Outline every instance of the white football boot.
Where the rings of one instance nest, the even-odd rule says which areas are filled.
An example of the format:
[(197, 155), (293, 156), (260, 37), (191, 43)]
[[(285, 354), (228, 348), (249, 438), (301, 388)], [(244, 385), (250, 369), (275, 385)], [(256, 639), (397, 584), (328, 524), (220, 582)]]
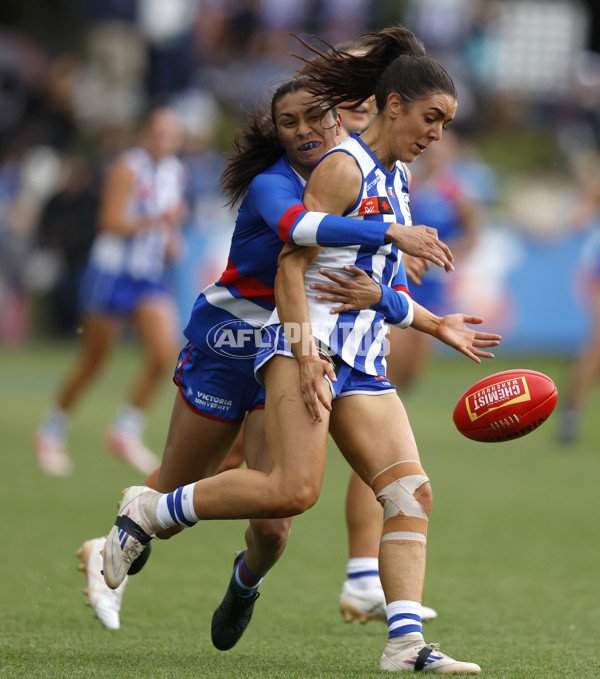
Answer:
[[(343, 585), (342, 591), (340, 597), (340, 611), (345, 621), (350, 622), (357, 619), (360, 623), (365, 623), (371, 620), (380, 620), (387, 623), (385, 595), (382, 588), (378, 587), (366, 589), (360, 589), (352, 586), (351, 580), (346, 580)], [(422, 606), (421, 618), (423, 622), (428, 622), (438, 617), (437, 611), (427, 606)]]
[(379, 620), (387, 622), (385, 606), (385, 599), (382, 587), (364, 589), (353, 587), (350, 580), (346, 580), (343, 584), (342, 591), (340, 597), (340, 611), (345, 621), (350, 622), (357, 619), (360, 623), (365, 623), (371, 620)]
[(120, 628), (120, 612), (122, 599), (128, 578), (126, 577), (118, 588), (114, 590), (107, 587), (101, 572), (103, 564), (102, 553), (107, 538), (102, 537), (86, 541), (77, 551), (76, 554), (80, 561), (79, 568), (87, 577), (87, 586), (84, 591), (87, 596), (87, 603), (92, 609), (94, 614), (105, 628), (111, 630), (116, 630)]
[(126, 432), (122, 432), (112, 428), (107, 431), (104, 438), (104, 442), (109, 451), (129, 465), (132, 469), (145, 475), (150, 474), (161, 463), (156, 455), (149, 450), (138, 435)]
[(73, 465), (66, 449), (66, 443), (64, 438), (50, 435), (39, 429), (34, 436), (33, 446), (37, 463), (41, 471), (50, 476), (67, 477), (73, 472)]
[(443, 653), (439, 650), (439, 644), (424, 644), (424, 642), (417, 642), (415, 646), (396, 651), (399, 643), (393, 639), (388, 642), (385, 648), (380, 663), (380, 670), (395, 672), (424, 672), (451, 675), (464, 674), (479, 674), (481, 670), (478, 664), (473, 663), (456, 661)]
[(422, 605), (421, 610), (421, 618), (422, 622), (429, 622), (433, 620), (438, 617), (437, 611), (433, 608)]
[(115, 523), (106, 539), (106, 544), (103, 551), (103, 566), (105, 583), (112, 589), (117, 589), (127, 576), (130, 566), (141, 554), (156, 532), (162, 529), (156, 517), (156, 509), (161, 493), (144, 486), (131, 486), (123, 491), (123, 498), (119, 505), (119, 511)]

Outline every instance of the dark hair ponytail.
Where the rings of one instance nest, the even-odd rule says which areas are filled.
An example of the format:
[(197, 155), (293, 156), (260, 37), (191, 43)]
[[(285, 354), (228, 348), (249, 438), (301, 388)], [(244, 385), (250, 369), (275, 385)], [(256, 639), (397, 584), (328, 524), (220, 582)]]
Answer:
[(375, 94), (378, 109), (383, 112), (389, 92), (397, 92), (408, 103), (438, 91), (445, 92), (456, 98), (456, 92), (452, 80), (443, 68), (433, 60), (427, 57), (423, 43), (407, 29), (401, 26), (394, 26), (378, 32), (364, 34), (355, 43), (355, 49), (362, 54), (354, 55), (336, 49), (320, 39), (317, 45), (311, 45), (297, 36), (298, 40), (317, 56), (309, 60), (301, 57), (305, 64), (302, 71), (310, 82), (309, 88), (315, 93), (316, 100), (328, 108), (347, 102), (359, 103)]
[(233, 144), (233, 151), (220, 178), (221, 188), (228, 199), (226, 205), (233, 205), (239, 201), (247, 191), (252, 181), (256, 176), (270, 167), (284, 154), (284, 150), (279, 140), (275, 120), (275, 108), (278, 101), (285, 95), (308, 87), (309, 82), (308, 78), (300, 77), (283, 82), (272, 95), (270, 113), (255, 111), (252, 115), (246, 127), (238, 133)]

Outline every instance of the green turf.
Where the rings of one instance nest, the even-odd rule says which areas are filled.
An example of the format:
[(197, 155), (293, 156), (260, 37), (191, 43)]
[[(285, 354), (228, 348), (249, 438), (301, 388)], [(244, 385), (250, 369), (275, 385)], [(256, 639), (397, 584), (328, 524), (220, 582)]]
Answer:
[[(0, 353), (0, 514), (3, 524), (0, 559), (0, 677), (242, 678), (297, 679), (383, 676), (376, 667), (387, 635), (383, 623), (344, 624), (336, 606), (347, 557), (343, 507), (347, 469), (336, 449), (331, 448), (322, 498), (314, 509), (296, 519), (287, 553), (261, 586), (262, 594), (249, 630), (235, 649), (224, 654), (211, 647), (209, 629), (211, 616), (227, 584), (234, 550), (242, 545), (243, 522), (206, 522), (168, 543), (157, 543), (145, 572), (132, 578), (123, 605), (121, 631), (104, 631), (84, 603), (84, 578), (76, 569), (75, 550), (84, 539), (105, 533), (112, 523), (121, 488), (142, 479), (102, 451), (101, 434), (119, 403), (137, 362), (133, 350), (123, 347), (76, 412), (70, 443), (77, 471), (71, 479), (45, 478), (37, 471), (30, 449), (30, 436), (70, 358), (71, 347), (59, 346)], [(425, 603), (438, 609), (439, 619), (426, 626), (426, 636), (455, 657), (480, 663), (486, 679), (598, 678), (600, 667), (596, 646), (600, 620), (596, 589), (598, 578), (597, 480), (600, 476), (600, 427), (598, 395), (590, 404), (582, 443), (566, 450), (555, 445), (556, 417), (523, 440), (502, 444), (477, 444), (458, 435), (450, 418), (456, 398), (479, 377), (510, 367), (527, 367), (547, 372), (561, 387), (566, 367), (564, 360), (502, 358), (482, 366), (442, 356), (405, 401), (435, 494), (430, 533)], [(170, 412), (173, 387), (167, 384), (152, 411), (147, 440), (160, 451)]]

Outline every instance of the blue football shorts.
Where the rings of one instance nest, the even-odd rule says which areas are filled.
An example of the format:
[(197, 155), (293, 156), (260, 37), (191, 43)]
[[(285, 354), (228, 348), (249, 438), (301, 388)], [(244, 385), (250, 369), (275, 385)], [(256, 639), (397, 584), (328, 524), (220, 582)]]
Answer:
[[(326, 376), (331, 389), (333, 399), (359, 394), (368, 395), (379, 395), (389, 393), (397, 393), (395, 387), (391, 384), (386, 376), (372, 375), (361, 372), (344, 361), (337, 355), (332, 353), (325, 344), (317, 340), (317, 349), (322, 359), (331, 362), (338, 380), (334, 383)], [(260, 380), (260, 371), (267, 361), (275, 355), (282, 355), (294, 358), (294, 354), (280, 326), (269, 326), (269, 332), (265, 333), (266, 345), (261, 348), (255, 364), (255, 374)]]
[(88, 266), (83, 274), (79, 297), (79, 304), (82, 311), (92, 314), (107, 314), (130, 315), (142, 304), (151, 298), (170, 294), (164, 281), (151, 281), (143, 279), (135, 279), (128, 275), (117, 275), (106, 273), (92, 266)]
[(201, 351), (189, 341), (179, 355), (173, 379), (183, 397), (194, 411), (209, 418), (225, 422), (236, 423), (242, 422), (248, 412), (265, 407), (265, 392), (252, 373), (243, 371), (233, 365), (234, 361), (229, 361), (217, 355), (209, 355)]

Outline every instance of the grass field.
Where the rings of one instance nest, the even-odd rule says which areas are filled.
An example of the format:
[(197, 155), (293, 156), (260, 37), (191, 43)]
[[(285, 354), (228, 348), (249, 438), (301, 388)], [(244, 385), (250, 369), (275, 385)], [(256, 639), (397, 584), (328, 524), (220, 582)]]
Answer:
[[(331, 447), (322, 497), (315, 508), (295, 520), (288, 552), (261, 586), (262, 595), (247, 633), (233, 650), (224, 654), (211, 647), (210, 618), (227, 585), (234, 551), (242, 545), (243, 522), (206, 522), (168, 543), (157, 543), (145, 572), (131, 579), (124, 601), (120, 632), (105, 631), (84, 604), (84, 578), (77, 570), (75, 551), (83, 540), (106, 533), (112, 523), (122, 487), (143, 480), (104, 452), (100, 437), (118, 405), (136, 365), (135, 351), (124, 346), (83, 402), (74, 417), (70, 446), (77, 470), (70, 479), (45, 478), (37, 471), (30, 448), (31, 435), (68, 363), (73, 348), (66, 346), (38, 347), (16, 353), (0, 352), (0, 507), (3, 526), (0, 553), (0, 677), (49, 677), (338, 679), (382, 677), (377, 664), (387, 636), (384, 623), (344, 624), (336, 606), (347, 560), (343, 504), (348, 471), (336, 448)], [(599, 567), (597, 488), (600, 471), (600, 396), (591, 401), (582, 442), (565, 450), (555, 444), (557, 417), (523, 440), (500, 444), (478, 444), (459, 436), (450, 419), (455, 400), (479, 377), (510, 367), (527, 367), (548, 373), (561, 387), (566, 367), (564, 360), (499, 358), (479, 368), (465, 359), (443, 356), (405, 401), (435, 496), (430, 533), (425, 603), (439, 610), (439, 619), (426, 626), (427, 641), (438, 641), (451, 656), (480, 663), (486, 679), (600, 678), (600, 661), (597, 650), (600, 615), (597, 592)], [(147, 440), (158, 451), (162, 449), (174, 388), (167, 384), (152, 411)]]

